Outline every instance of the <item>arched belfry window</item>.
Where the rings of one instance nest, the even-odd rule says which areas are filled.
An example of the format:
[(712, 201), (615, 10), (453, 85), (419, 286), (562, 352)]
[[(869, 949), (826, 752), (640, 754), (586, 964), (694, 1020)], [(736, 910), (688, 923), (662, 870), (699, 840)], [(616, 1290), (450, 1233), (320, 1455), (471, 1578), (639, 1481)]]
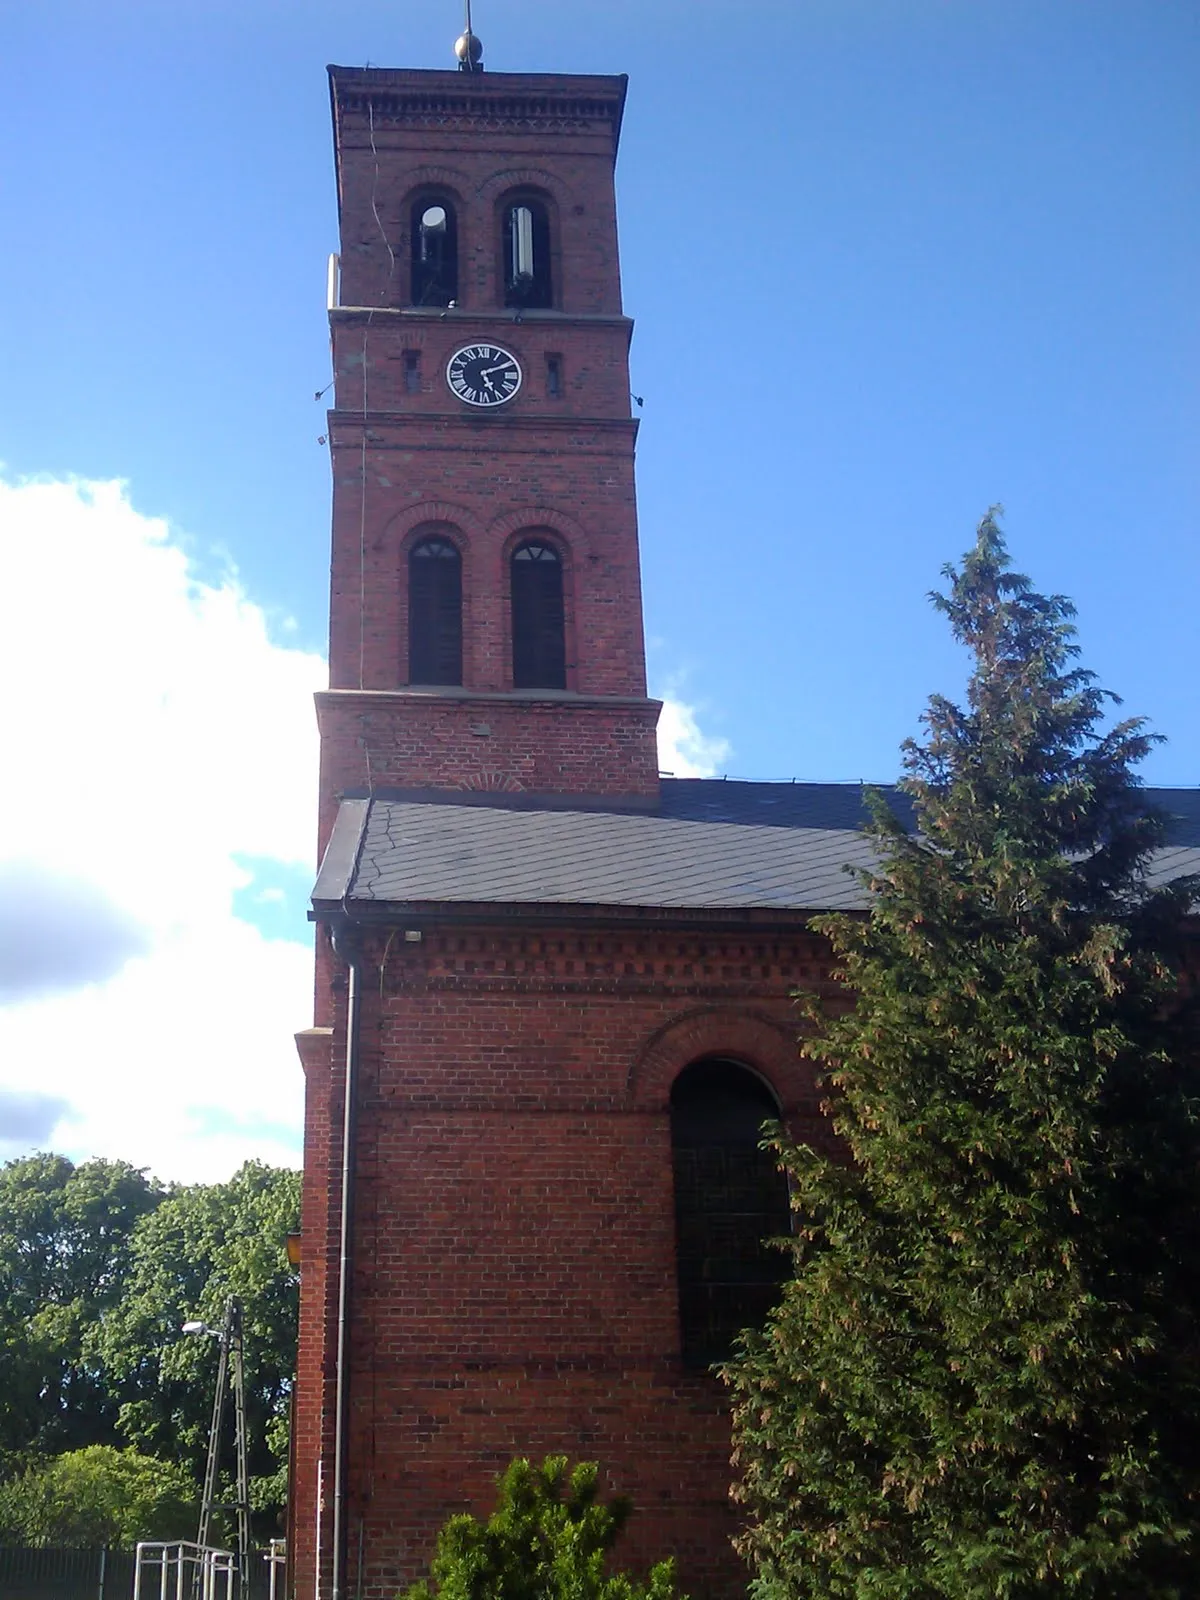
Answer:
[(418, 306), (446, 306), (458, 297), (457, 232), (455, 210), (449, 200), (438, 196), (426, 196), (413, 203), (410, 220), (411, 242), (411, 303)]
[(536, 198), (519, 199), (506, 206), (503, 215), (505, 306), (517, 308), (550, 308), (553, 303), (549, 218), (546, 206)]
[(409, 557), (409, 683), (429, 685), (458, 685), (462, 683), (462, 567), (459, 549), (446, 537), (432, 536), (414, 544)]
[(759, 1149), (764, 1121), (779, 1119), (779, 1107), (761, 1079), (734, 1061), (711, 1059), (693, 1063), (676, 1078), (670, 1101), (682, 1357), (688, 1366), (704, 1367), (728, 1357), (736, 1334), (746, 1327), (762, 1327), (788, 1271), (787, 1255), (766, 1242), (791, 1231), (787, 1184), (771, 1155)]
[(511, 561), (513, 687), (562, 689), (566, 687), (563, 567), (559, 552), (551, 543), (532, 537), (517, 547)]

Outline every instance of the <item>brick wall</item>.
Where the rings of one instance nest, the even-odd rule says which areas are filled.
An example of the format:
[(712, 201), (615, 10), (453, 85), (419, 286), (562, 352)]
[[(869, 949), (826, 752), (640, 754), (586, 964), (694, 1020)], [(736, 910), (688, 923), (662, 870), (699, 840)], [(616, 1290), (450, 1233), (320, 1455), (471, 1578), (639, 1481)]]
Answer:
[(658, 788), (655, 728), (660, 704), (654, 701), (579, 700), (526, 693), (514, 698), (457, 696), (433, 691), (390, 694), (338, 691), (317, 695), (322, 754), (320, 843), (323, 848), (335, 815), (340, 792), (394, 787), (526, 791), (538, 793), (652, 797)]
[[(623, 1559), (637, 1567), (672, 1551), (694, 1596), (736, 1594), (745, 1578), (730, 1550), (728, 1431), (722, 1388), (706, 1374), (686, 1371), (679, 1359), (668, 1094), (676, 1074), (694, 1058), (720, 1053), (747, 1063), (773, 1085), (795, 1134), (820, 1144), (829, 1138), (810, 1070), (796, 1055), (793, 988), (806, 984), (831, 995), (825, 948), (809, 933), (717, 935), (558, 929), (524, 933), (498, 928), (430, 931), (420, 945), (379, 938), (366, 953), (355, 1212), (349, 1582), (357, 1587), (358, 1522), (363, 1522), (363, 1595), (382, 1600), (425, 1568), (436, 1530), (453, 1510), (488, 1508), (494, 1476), (513, 1455), (555, 1451), (600, 1461), (612, 1484), (633, 1497), (639, 1510), (623, 1545)], [(329, 1327), (325, 1274), (311, 1262), (318, 1241), (335, 1248), (336, 1212), (328, 1203), (340, 1125), (341, 1063), (309, 1055), (310, 1147), (306, 1156), (304, 1327)], [(318, 1438), (315, 1347), (298, 1417), (310, 1481), (297, 1485), (297, 1573), (303, 1595), (313, 1557), (312, 1446)], [(325, 1363), (325, 1408), (331, 1407), (332, 1368)]]

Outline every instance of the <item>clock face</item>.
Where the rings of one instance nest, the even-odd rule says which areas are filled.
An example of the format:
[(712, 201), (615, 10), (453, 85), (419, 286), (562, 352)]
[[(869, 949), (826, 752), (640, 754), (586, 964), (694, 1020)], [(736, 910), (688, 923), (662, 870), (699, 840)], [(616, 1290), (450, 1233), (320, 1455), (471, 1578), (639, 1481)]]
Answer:
[(447, 383), (454, 394), (468, 404), (479, 407), (493, 407), (504, 403), (516, 394), (522, 382), (522, 372), (516, 357), (500, 346), (490, 343), (478, 343), (462, 347), (451, 356), (446, 369)]

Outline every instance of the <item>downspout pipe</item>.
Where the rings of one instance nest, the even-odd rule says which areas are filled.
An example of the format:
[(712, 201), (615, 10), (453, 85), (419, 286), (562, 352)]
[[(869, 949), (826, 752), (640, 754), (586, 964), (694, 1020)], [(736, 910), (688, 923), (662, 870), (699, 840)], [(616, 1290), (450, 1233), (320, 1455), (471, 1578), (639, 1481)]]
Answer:
[(332, 944), (335, 955), (348, 966), (346, 1045), (341, 1161), (339, 1254), (335, 1370), (335, 1392), (331, 1600), (344, 1600), (346, 1564), (346, 1492), (349, 1403), (349, 1322), (353, 1245), (353, 1191), (357, 1088), (360, 1048), (361, 977), (361, 950), (356, 930), (343, 921), (332, 929)]

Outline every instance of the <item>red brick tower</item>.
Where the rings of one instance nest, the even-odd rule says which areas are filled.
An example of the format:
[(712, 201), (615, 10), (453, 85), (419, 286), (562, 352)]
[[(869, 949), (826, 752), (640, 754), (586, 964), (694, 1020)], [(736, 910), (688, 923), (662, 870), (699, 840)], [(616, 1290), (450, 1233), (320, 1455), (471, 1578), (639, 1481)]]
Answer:
[[(340, 303), (331, 315), (337, 398), (330, 429), (334, 483), (330, 690), (321, 700), (323, 843), (336, 793), (362, 785), (654, 796), (656, 703), (646, 698), (628, 369), (631, 324), (621, 310), (613, 170), (626, 83), (622, 78), (334, 69), (331, 76), (341, 236)], [(562, 618), (556, 659), (514, 659), (513, 579), (558, 583)], [(462, 621), (414, 638), (412, 625), (431, 582)], [(455, 353), (477, 351), (459, 361), (456, 393), (447, 375)]]
[(722, 1387), (709, 1371), (736, 1328), (760, 1315), (780, 1270), (758, 1241), (786, 1227), (786, 1201), (756, 1148), (762, 1117), (782, 1113), (811, 1137), (821, 1137), (812, 1084), (795, 1058), (790, 989), (821, 974), (824, 954), (805, 926), (809, 909), (845, 903), (845, 835), (790, 787), (659, 782), (653, 737), (659, 704), (646, 698), (627, 359), (631, 327), (621, 308), (613, 178), (624, 78), (330, 68), (341, 231), (340, 281), (330, 313), (337, 388), (329, 428), (334, 476), (330, 688), (317, 699), (322, 740), (317, 1025), (298, 1037), (307, 1081), (301, 1321), (291, 1518), (291, 1590), (303, 1600), (385, 1600), (426, 1568), (436, 1530), (453, 1510), (489, 1505), (493, 1476), (516, 1454), (594, 1458), (638, 1510), (621, 1554), (633, 1565), (674, 1553), (693, 1595), (737, 1593), (745, 1578), (730, 1549), (728, 1431)]

